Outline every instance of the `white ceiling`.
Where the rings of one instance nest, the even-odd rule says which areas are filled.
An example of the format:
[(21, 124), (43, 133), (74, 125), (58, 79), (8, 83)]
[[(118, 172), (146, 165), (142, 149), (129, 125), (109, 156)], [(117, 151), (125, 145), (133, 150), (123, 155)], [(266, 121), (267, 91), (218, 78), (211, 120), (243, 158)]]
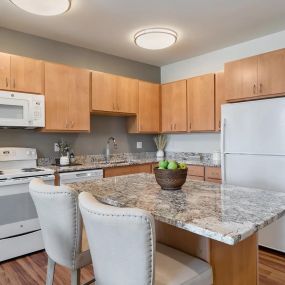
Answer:
[[(160, 66), (218, 49), (285, 29), (285, 0), (280, 0), (73, 0), (71, 10), (63, 15), (52, 17), (42, 17), (26, 13), (15, 6), (8, 0), (0, 0), (0, 26), (19, 31), (107, 53), (142, 62)], [(136, 31), (147, 27), (168, 27), (177, 31), (179, 35), (179, 40), (173, 47), (164, 50), (152, 51), (142, 49), (134, 45), (133, 36)]]

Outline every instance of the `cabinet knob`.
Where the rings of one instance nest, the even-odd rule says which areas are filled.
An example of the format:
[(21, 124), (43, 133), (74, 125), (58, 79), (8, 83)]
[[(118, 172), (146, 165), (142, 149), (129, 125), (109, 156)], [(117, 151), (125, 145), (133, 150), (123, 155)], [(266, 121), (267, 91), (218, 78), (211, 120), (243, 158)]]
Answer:
[(253, 94), (256, 94), (256, 84), (254, 84), (253, 87)]
[(219, 124), (218, 125), (219, 129), (221, 129), (221, 120), (219, 120)]
[(192, 125), (190, 121), (189, 126), (190, 131), (191, 129), (191, 127)]
[(13, 88), (16, 88), (16, 83), (14, 78), (13, 81)]
[(9, 85), (8, 78), (6, 76), (6, 87), (10, 86)]
[(113, 110), (115, 110), (115, 103), (113, 103)]
[(174, 125), (174, 130), (176, 130), (176, 122)]
[(259, 93), (262, 93), (263, 91), (263, 86), (261, 82), (259, 85)]

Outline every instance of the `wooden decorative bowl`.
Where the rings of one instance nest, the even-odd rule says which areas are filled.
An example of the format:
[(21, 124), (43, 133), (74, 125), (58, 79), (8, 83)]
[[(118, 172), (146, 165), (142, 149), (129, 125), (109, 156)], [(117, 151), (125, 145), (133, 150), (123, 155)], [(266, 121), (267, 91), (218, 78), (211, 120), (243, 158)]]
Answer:
[(158, 167), (156, 167), (155, 169), (154, 167), (154, 172), (157, 183), (160, 185), (162, 190), (180, 190), (182, 186), (185, 182), (187, 177), (187, 169), (178, 169), (174, 170), (162, 169), (158, 169)]

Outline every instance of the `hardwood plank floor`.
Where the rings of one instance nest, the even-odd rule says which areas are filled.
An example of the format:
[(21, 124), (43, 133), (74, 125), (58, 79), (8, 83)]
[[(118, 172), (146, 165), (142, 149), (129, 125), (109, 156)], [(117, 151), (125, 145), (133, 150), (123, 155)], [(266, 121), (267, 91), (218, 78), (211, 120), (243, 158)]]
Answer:
[[(47, 258), (45, 252), (38, 252), (33, 254), (22, 257), (5, 262), (0, 263), (0, 285), (45, 285)], [(259, 254), (259, 275), (260, 285), (285, 285), (285, 254), (278, 253), (264, 249), (260, 249)], [(61, 266), (56, 266), (54, 285), (66, 285), (70, 284), (70, 275), (69, 271)], [(86, 266), (81, 273), (81, 283), (87, 282), (93, 278), (93, 271), (92, 266)], [(249, 283), (244, 285), (250, 285)]]
[[(8, 261), (0, 263), (0, 285), (44, 285), (46, 277), (47, 257), (45, 252), (41, 251), (36, 253), (15, 259)], [(66, 285), (70, 284), (70, 272), (66, 268), (57, 265), (55, 271), (54, 281), (54, 285)], [(85, 283), (93, 278), (93, 269), (90, 264), (81, 270), (81, 284)]]

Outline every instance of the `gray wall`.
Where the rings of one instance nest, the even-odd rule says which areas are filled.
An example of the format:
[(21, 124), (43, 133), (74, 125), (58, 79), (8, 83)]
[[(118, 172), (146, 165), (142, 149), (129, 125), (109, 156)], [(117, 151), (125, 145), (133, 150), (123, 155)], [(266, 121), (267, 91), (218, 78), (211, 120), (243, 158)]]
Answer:
[[(160, 68), (153, 66), (136, 62), (110, 55), (54, 41), (49, 40), (18, 32), (0, 28), (0, 51), (25, 56), (71, 65), (84, 68), (92, 69), (154, 82), (160, 82)], [(33, 147), (38, 148), (39, 157), (54, 156), (53, 147), (53, 143), (62, 138), (71, 143), (76, 154), (88, 154), (103, 153), (105, 148), (107, 138), (112, 135), (117, 139), (119, 148), (116, 152), (155, 151), (155, 146), (151, 135), (133, 135), (127, 133), (126, 124), (126, 118), (116, 117), (93, 116), (91, 123), (91, 134), (61, 134), (41, 133), (35, 130), (20, 130), (14, 129), (0, 130), (0, 147), (6, 146)], [(143, 142), (143, 149), (137, 151), (136, 146), (137, 141)]]
[[(115, 136), (118, 146), (117, 152), (130, 152), (155, 151), (155, 147), (152, 135), (144, 135), (128, 134), (126, 128), (126, 122), (127, 118), (123, 117), (114, 117), (92, 116), (91, 125), (91, 133), (70, 134), (62, 133), (41, 133), (36, 130), (10, 129), (0, 129), (0, 147), (12, 146), (15, 147), (33, 147), (37, 148), (39, 157), (52, 157), (56, 155), (53, 150), (54, 145), (53, 144), (62, 138), (71, 144), (76, 155), (77, 154), (95, 154), (104, 153), (107, 140), (110, 136)], [(136, 149), (136, 142), (139, 141), (143, 143), (143, 149)]]
[(149, 65), (110, 55), (74, 46), (67, 44), (38, 37), (31, 35), (10, 30), (0, 27), (0, 51), (44, 60), (49, 61), (95, 70), (107, 72), (153, 82), (160, 83), (160, 67)]

